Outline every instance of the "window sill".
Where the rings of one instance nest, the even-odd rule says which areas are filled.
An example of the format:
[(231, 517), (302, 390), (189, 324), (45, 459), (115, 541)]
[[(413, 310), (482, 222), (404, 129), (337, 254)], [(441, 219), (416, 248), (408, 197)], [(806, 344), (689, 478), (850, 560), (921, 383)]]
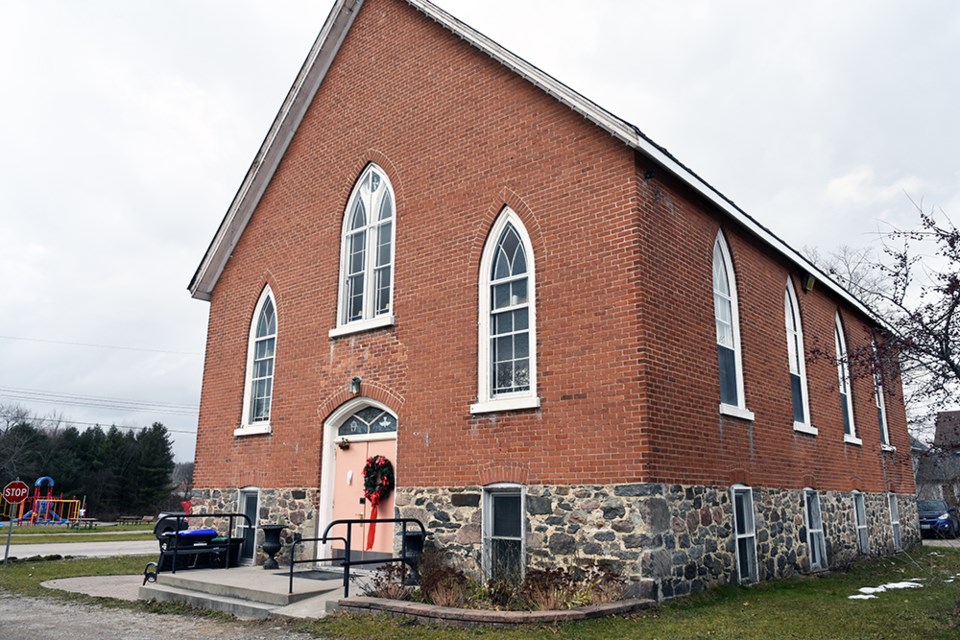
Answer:
[(858, 446), (862, 446), (862, 440), (854, 436), (848, 434), (844, 434), (844, 443), (850, 444)]
[(269, 434), (271, 433), (271, 425), (268, 423), (264, 424), (259, 424), (244, 426), (242, 426), (234, 430), (234, 436), (247, 436)]
[(817, 436), (819, 432), (815, 426), (806, 423), (794, 422), (794, 430), (805, 434)]
[(385, 314), (374, 318), (362, 320), (354, 321), (347, 324), (338, 326), (330, 330), (328, 334), (330, 338), (353, 334), (393, 325), (394, 323), (394, 318), (393, 314)]
[(889, 452), (892, 453), (897, 451), (896, 447), (891, 445), (883, 444), (881, 444), (881, 450), (885, 452)]
[(720, 414), (753, 422), (755, 419), (755, 414), (744, 407), (740, 407), (722, 403), (720, 403), (719, 408)]
[(540, 407), (540, 398), (536, 396), (525, 396), (521, 397), (500, 398), (481, 401), (471, 405), (470, 410), (471, 414), (476, 414), (527, 409), (535, 409)]

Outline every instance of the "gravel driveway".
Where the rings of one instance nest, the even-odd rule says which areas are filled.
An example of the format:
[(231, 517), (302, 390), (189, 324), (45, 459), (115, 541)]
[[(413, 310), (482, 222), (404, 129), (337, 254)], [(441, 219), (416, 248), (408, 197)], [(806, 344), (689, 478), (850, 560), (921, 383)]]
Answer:
[(0, 636), (20, 640), (172, 640), (276, 640), (279, 636), (285, 640), (314, 640), (312, 636), (287, 632), (280, 622), (247, 623), (227, 622), (209, 619), (167, 614), (157, 614), (71, 602), (64, 602), (39, 598), (28, 598), (0, 592)]

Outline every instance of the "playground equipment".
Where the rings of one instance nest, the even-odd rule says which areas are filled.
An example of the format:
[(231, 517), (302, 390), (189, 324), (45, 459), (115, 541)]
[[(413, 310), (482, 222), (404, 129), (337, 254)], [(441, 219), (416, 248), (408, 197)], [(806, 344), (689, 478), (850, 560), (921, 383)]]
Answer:
[[(64, 499), (62, 493), (57, 497), (53, 494), (54, 481), (51, 477), (45, 476), (36, 480), (33, 496), (29, 498), (22, 503), (8, 506), (13, 508), (13, 520), (19, 525), (68, 524), (79, 519), (81, 510), (81, 501), (77, 499)], [(46, 495), (41, 493), (42, 487), (46, 487)]]

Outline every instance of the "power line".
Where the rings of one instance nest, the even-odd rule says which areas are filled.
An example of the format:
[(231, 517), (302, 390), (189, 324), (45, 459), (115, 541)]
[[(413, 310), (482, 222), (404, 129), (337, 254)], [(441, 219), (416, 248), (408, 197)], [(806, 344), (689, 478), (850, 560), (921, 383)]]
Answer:
[[(61, 419), (36, 418), (32, 421), (41, 422), (54, 421), (60, 423), (75, 425), (96, 426), (101, 427), (108, 426), (99, 422), (89, 422)], [(134, 430), (141, 431), (151, 427), (144, 427), (126, 426), (111, 424), (110, 427), (115, 427), (118, 429)], [(167, 431), (173, 433), (196, 434), (196, 430), (187, 430), (170, 428), (164, 425)], [(0, 413), (0, 417), (7, 419), (13, 418), (18, 419), (23, 417), (15, 414), (4, 414)], [(29, 422), (25, 418), (23, 422)]]
[(120, 350), (144, 352), (183, 355), (202, 357), (203, 353), (159, 349), (112, 345), (45, 339), (29, 338), (12, 336), (0, 335), (0, 339), (52, 344), (87, 347), (94, 348)]
[(166, 413), (190, 415), (197, 413), (199, 409), (197, 405), (159, 401), (131, 400), (119, 398), (65, 393), (13, 387), (0, 387), (0, 397), (9, 399), (39, 402), (49, 404), (61, 404), (91, 408), (104, 408), (117, 410), (138, 411), (153, 411)]

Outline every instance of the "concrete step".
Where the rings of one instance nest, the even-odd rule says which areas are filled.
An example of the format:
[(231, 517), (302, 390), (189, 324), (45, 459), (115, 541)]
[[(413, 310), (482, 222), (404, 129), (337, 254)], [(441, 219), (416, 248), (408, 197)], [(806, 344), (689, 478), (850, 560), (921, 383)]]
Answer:
[(182, 602), (195, 607), (208, 609), (222, 612), (246, 619), (266, 619), (277, 606), (236, 598), (193, 591), (156, 583), (150, 583), (140, 587), (139, 598), (146, 600), (154, 600), (164, 602)]
[[(260, 574), (255, 581), (236, 573), (221, 572), (217, 580), (211, 580), (209, 576), (187, 572), (178, 572), (177, 574), (163, 573), (159, 575), (157, 584), (182, 590), (266, 604), (276, 607), (289, 605), (302, 600), (333, 591), (342, 590), (342, 580), (295, 580), (293, 593), (288, 593), (289, 583), (287, 577), (276, 574)], [(235, 576), (239, 579), (231, 580)]]
[(314, 596), (271, 611), (270, 617), (301, 619), (315, 619), (324, 617), (337, 609), (337, 604), (342, 595), (341, 590), (335, 590), (324, 594)]

